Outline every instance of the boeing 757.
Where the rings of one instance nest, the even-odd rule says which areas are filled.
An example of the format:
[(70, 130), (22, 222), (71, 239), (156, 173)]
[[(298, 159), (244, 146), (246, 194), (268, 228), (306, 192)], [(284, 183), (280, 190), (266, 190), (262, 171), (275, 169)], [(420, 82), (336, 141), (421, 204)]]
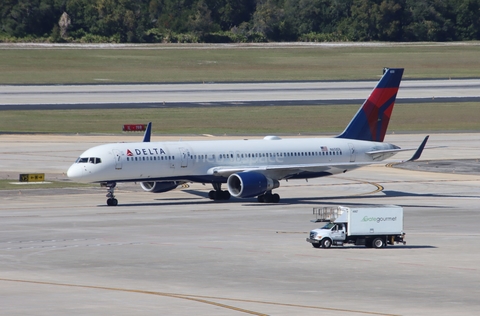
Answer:
[[(415, 150), (415, 148), (403, 149), (395, 145), (383, 142), (392, 112), (404, 69), (400, 68), (385, 69), (381, 79), (343, 132), (334, 138), (297, 138), (285, 139), (275, 136), (267, 136), (262, 139), (256, 140), (183, 141), (175, 142), (150, 142), (151, 123), (148, 124), (143, 141), (134, 143), (114, 143), (97, 146), (86, 150), (69, 169), (67, 174), (70, 179), (78, 182), (99, 183), (108, 188), (107, 205), (115, 206), (119, 203), (114, 194), (114, 190), (118, 182), (138, 182), (145, 191), (156, 193), (170, 191), (188, 182), (211, 183), (214, 189), (207, 194), (211, 200), (228, 200), (232, 196), (236, 198), (250, 198), (257, 197), (258, 202), (277, 203), (281, 197), (272, 191), (280, 186), (280, 180), (317, 178), (343, 173), (364, 166), (377, 163), (405, 150)], [(419, 158), (429, 136), (427, 136), (410, 160), (415, 160)], [(228, 190), (222, 190), (222, 184), (226, 184)]]

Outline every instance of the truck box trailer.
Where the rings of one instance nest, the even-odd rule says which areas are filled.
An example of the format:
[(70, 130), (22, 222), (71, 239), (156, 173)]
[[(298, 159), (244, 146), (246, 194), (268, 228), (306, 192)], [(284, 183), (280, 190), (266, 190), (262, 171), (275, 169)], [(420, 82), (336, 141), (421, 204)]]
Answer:
[(327, 248), (333, 245), (339, 246), (346, 244), (364, 245), (368, 247), (380, 248), (385, 247), (389, 244), (401, 243), (405, 244), (403, 228), (403, 208), (395, 205), (381, 205), (379, 206), (368, 206), (348, 207), (340, 206), (322, 210), (322, 216), (329, 219), (329, 222), (321, 228), (315, 229), (311, 231), (306, 241), (310, 243), (316, 248), (322, 247)]

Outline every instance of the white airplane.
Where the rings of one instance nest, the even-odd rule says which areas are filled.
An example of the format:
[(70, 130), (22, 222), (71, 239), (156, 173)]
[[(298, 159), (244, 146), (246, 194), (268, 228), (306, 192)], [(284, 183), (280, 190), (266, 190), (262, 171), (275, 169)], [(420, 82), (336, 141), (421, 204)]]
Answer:
[[(108, 188), (107, 201), (108, 206), (116, 206), (118, 202), (113, 193), (117, 182), (140, 182), (142, 188), (146, 191), (155, 193), (166, 192), (188, 182), (211, 183), (214, 189), (208, 193), (211, 200), (228, 200), (232, 196), (238, 198), (248, 198), (257, 197), (259, 202), (275, 203), (280, 200), (280, 195), (271, 193), (273, 189), (278, 188), (281, 180), (314, 178), (343, 173), (363, 166), (377, 163), (392, 156), (398, 152), (415, 148), (402, 149), (395, 145), (383, 142), (403, 73), (401, 68), (384, 69), (384, 74), (372, 92), (343, 132), (334, 138), (304, 138), (284, 139), (274, 136), (268, 136), (259, 140), (188, 141), (170, 142), (150, 142), (151, 122), (147, 127), (143, 142), (103, 144), (86, 150), (69, 169), (67, 174), (70, 179), (78, 182), (99, 183)], [(419, 158), (426, 144), (427, 136), (409, 161), (415, 160)], [(222, 191), (221, 185), (227, 183), (228, 191)]]

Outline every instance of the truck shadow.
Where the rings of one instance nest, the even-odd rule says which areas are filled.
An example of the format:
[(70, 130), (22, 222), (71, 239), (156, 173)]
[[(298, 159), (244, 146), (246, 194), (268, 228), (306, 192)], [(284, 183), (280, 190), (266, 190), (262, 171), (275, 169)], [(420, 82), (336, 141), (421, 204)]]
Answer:
[[(426, 245), (389, 245), (386, 247), (378, 249), (372, 248), (367, 248), (361, 245), (357, 246), (352, 245), (349, 245), (345, 246), (333, 246), (328, 249), (349, 250), (363, 250), (370, 249), (376, 251), (380, 251), (390, 249), (390, 250), (399, 249), (407, 250), (416, 249), (438, 249), (438, 247)], [(321, 248), (317, 248), (317, 250), (322, 250), (327, 251), (327, 249)]]

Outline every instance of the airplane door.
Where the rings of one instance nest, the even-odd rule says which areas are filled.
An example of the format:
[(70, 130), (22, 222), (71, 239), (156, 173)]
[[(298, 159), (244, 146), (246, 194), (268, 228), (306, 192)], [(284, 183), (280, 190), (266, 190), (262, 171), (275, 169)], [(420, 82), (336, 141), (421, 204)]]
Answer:
[(117, 150), (118, 149), (113, 149), (113, 153), (115, 161), (115, 169), (117, 170), (121, 170), (122, 168), (122, 155), (121, 151)]
[(181, 159), (181, 168), (185, 168), (188, 167), (188, 161), (190, 154), (188, 149), (181, 147), (183, 148), (179, 148)]
[(356, 154), (354, 146), (352, 143), (347, 144), (349, 145), (350, 153), (350, 162), (355, 162), (356, 156)]

